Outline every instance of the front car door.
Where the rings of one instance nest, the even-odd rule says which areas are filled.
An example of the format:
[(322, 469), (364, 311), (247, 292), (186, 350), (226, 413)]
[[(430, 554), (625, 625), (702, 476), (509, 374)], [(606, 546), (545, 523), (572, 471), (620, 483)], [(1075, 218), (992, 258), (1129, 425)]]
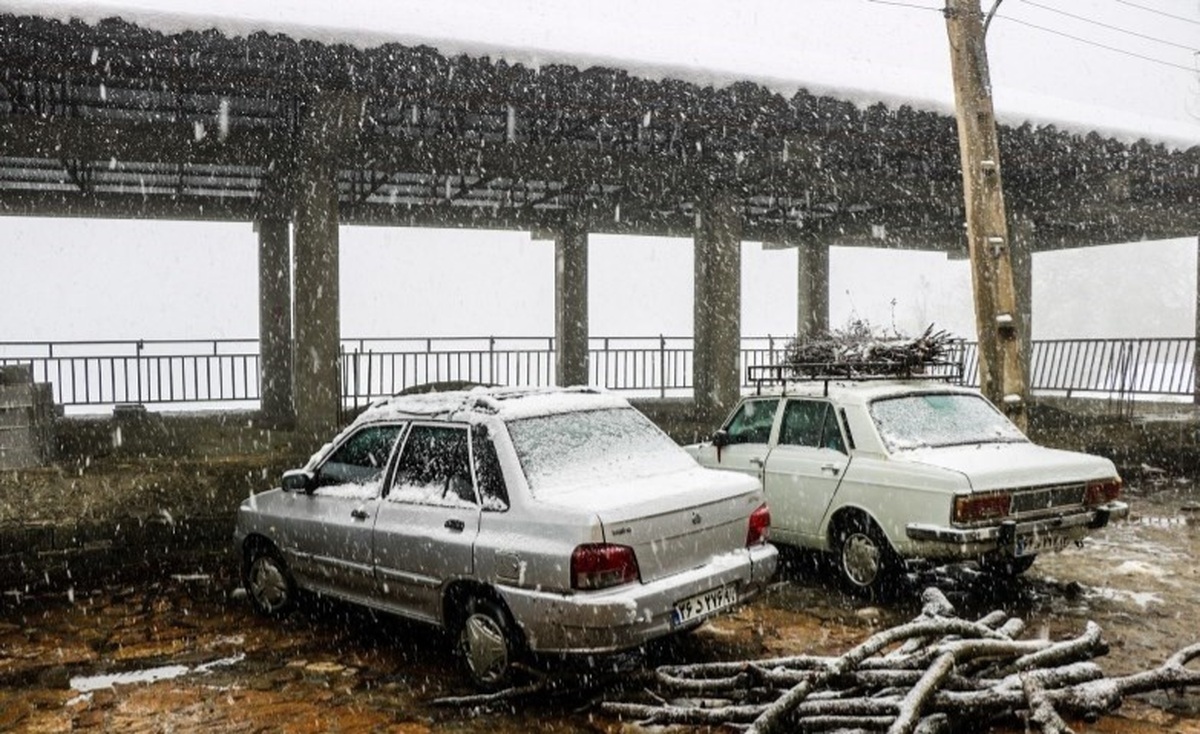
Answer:
[(807, 547), (825, 547), (819, 533), (823, 518), (829, 507), (850, 461), (840, 424), (832, 405), (827, 400), (794, 398), (787, 400), (783, 410), (778, 440), (766, 459), (764, 486), (772, 516), (772, 537), (780, 542)]
[(385, 472), (391, 454), (403, 427), (403, 423), (368, 424), (347, 437), (314, 471), (316, 486), (309, 494), (297, 493), (290, 504), (287, 533), (280, 539), (280, 546), (288, 553), (291, 567), (305, 586), (339, 595), (361, 595), (373, 593), (375, 585), (372, 561), (372, 532)]
[(769, 448), (769, 444), (780, 399), (776, 397), (747, 398), (734, 412), (723, 427), (723, 441), (710, 443), (702, 446), (697, 457), (701, 464), (708, 467), (741, 471), (759, 479)]
[(432, 621), (440, 619), (441, 587), (447, 580), (471, 576), (474, 569), (473, 552), (480, 521), (480, 502), (476, 490), (468, 428), (464, 425), (415, 423), (408, 431), (396, 463), (396, 469), (380, 503), (374, 536), (374, 560), (381, 591), (387, 603), (409, 615)]

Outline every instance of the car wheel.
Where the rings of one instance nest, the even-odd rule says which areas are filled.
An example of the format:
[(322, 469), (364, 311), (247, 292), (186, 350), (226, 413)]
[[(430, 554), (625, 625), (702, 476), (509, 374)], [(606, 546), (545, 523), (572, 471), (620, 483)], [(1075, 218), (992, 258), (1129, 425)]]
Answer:
[(468, 674), (475, 686), (484, 690), (497, 690), (511, 683), (514, 673), (514, 664), (520, 648), (518, 633), (515, 625), (504, 608), (493, 600), (475, 598), (468, 602), (465, 616), (459, 629), (458, 650)]
[(835, 536), (835, 555), (838, 575), (849, 591), (861, 596), (879, 596), (889, 586), (895, 582), (900, 563), (883, 533), (873, 521), (866, 517), (853, 516), (840, 523)]
[(244, 570), (244, 584), (253, 606), (260, 613), (270, 616), (282, 616), (291, 610), (295, 604), (296, 590), (295, 582), (281, 556), (273, 546), (260, 544), (247, 549)]
[(1033, 564), (1037, 556), (1031, 555), (1017, 557), (1005, 554), (983, 556), (980, 560), (981, 570), (990, 575), (1006, 578), (1015, 577), (1027, 571)]

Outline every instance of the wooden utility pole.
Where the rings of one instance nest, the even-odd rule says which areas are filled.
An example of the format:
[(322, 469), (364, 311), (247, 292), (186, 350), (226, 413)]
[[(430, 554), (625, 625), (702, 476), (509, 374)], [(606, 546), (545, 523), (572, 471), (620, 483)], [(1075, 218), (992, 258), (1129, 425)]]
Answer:
[(946, 0), (945, 13), (950, 46), (963, 179), (968, 243), (971, 265), (979, 351), (979, 372), (981, 391), (1023, 429), (1027, 427), (1025, 363), (1021, 353), (1021, 322), (1028, 316), (1019, 312), (1015, 294), (1011, 250), (1002, 191), (998, 140), (984, 40), (983, 16), (978, 0)]

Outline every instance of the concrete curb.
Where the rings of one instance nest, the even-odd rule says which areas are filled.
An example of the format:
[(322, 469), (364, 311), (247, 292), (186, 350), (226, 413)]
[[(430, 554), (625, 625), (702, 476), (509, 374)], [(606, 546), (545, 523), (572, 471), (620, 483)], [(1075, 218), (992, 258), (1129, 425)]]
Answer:
[(0, 592), (23, 594), (60, 591), (143, 577), (146, 573), (163, 574), (195, 571), (197, 563), (204, 558), (206, 565), (228, 556), (231, 562), (233, 519), (231, 516), (182, 518), (171, 522), (164, 518), (123, 518), (105, 522), (86, 522), (58, 525), (42, 522), (0, 526)]

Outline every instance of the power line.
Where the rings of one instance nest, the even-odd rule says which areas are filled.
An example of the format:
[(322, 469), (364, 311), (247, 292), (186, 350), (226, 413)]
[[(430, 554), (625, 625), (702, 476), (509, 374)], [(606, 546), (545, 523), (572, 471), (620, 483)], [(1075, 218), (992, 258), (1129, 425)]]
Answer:
[(1172, 14), (1164, 11), (1127, 0), (1115, 0), (1116, 2), (1148, 12), (1157, 14), (1174, 19), (1198, 25), (1200, 25), (1200, 20)]
[(1082, 43), (1132, 57), (1193, 73), (1198, 70), (1195, 68), (1145, 55), (1101, 43), (1060, 31), (1008, 16), (996, 16), (1005, 20), (1052, 34), (1064, 37)]
[(1147, 40), (1197, 53), (1198, 48), (1182, 44), (1148, 35), (1079, 15), (1031, 0), (1022, 0), (1025, 4), (1104, 28)]
[(941, 13), (943, 12), (943, 8), (937, 7), (929, 7), (929, 6), (906, 2), (902, 2), (898, 0), (868, 0), (868, 2), (887, 5), (903, 7), (923, 10), (934, 11)]
[[(1009, 16), (996, 14), (994, 17), (1048, 33), (1066, 38), (1088, 45), (1131, 57), (1196, 74), (1196, 68), (1149, 56), (1099, 42)], [(944, 9), (895, 0), (867, 0), (868, 2), (944, 13)], [(1100, 25), (1105, 24), (1032, 2), (1025, 0), (1027, 3)], [(1121, 3), (1153, 12), (1162, 12), (1124, 0), (1115, 0)], [(1175, 46), (1179, 45), (1172, 42), (1146, 36), (1141, 36), (1145, 39)], [(1105, 26), (1115, 30), (1139, 36), (1137, 33), (1113, 26)], [(1169, 16), (1192, 22), (1200, 22), (1178, 16), (1162, 13)], [(1200, 53), (1197, 49), (1185, 46), (1179, 46), (1194, 53)]]

